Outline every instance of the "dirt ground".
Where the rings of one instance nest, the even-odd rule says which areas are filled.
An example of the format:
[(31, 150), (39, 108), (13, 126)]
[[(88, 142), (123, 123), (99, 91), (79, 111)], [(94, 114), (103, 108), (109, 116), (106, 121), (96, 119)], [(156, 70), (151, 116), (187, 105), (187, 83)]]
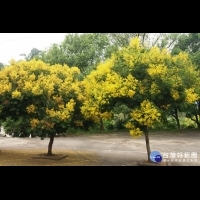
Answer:
[[(14, 138), (0, 137), (0, 166), (138, 166), (138, 163), (147, 161), (146, 145), (144, 136), (137, 138), (133, 138), (126, 132), (121, 133), (108, 133), (110, 134), (101, 133), (88, 135), (72, 135), (65, 137), (56, 137), (53, 146), (53, 154), (66, 156), (61, 159), (53, 159), (37, 158), (36, 156), (46, 153), (49, 141), (49, 137), (42, 140), (39, 138)], [(159, 151), (163, 158), (162, 162), (159, 164), (171, 166), (200, 166), (200, 159), (198, 158), (200, 154), (200, 133), (197, 129), (193, 131), (165, 132), (159, 132), (149, 133), (151, 151)]]

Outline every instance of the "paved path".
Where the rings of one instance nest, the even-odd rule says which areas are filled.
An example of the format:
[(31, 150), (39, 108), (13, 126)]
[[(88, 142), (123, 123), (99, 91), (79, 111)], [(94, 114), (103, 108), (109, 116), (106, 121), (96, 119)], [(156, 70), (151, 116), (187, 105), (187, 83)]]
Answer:
[[(104, 134), (84, 135), (61, 137), (56, 137), (53, 144), (53, 153), (63, 153), (68, 155), (65, 159), (57, 161), (57, 164), (54, 161), (54, 165), (64, 165), (72, 166), (76, 165), (91, 166), (136, 166), (138, 161), (147, 161), (147, 156), (144, 135), (140, 138), (133, 138), (127, 133), (116, 133), (114, 134)], [(159, 134), (156, 133), (150, 134), (150, 141), (151, 151), (158, 150), (163, 156), (163, 161), (164, 159), (172, 166), (200, 166), (200, 132), (181, 133)], [(14, 151), (23, 154), (32, 152), (33, 154), (39, 151), (43, 153), (47, 152), (48, 142), (49, 144), (49, 138), (45, 138), (44, 140), (40, 140), (40, 138), (12, 138), (0, 137), (0, 166), (3, 158), (7, 159), (6, 153)], [(15, 165), (15, 161), (9, 158), (6, 165)], [(44, 165), (51, 165), (51, 161), (42, 161)], [(30, 159), (26, 165), (34, 165)], [(169, 158), (174, 156), (176, 158)], [(181, 159), (181, 153), (183, 157)]]

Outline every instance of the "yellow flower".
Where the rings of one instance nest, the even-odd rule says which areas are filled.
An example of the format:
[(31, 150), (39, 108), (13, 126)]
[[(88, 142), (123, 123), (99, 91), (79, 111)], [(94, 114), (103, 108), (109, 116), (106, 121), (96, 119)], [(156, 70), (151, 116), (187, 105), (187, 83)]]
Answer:
[(161, 92), (157, 84), (153, 82), (151, 85), (151, 86), (150, 90), (151, 94), (159, 94)]
[[(101, 117), (107, 119), (111, 119), (113, 115), (113, 113), (111, 112), (105, 112), (101, 114)], [(98, 113), (97, 112), (97, 114), (98, 114)]]
[(33, 86), (32, 89), (32, 93), (35, 95), (40, 95), (44, 92), (40, 89), (39, 85), (35, 85), (37, 86)]
[(176, 90), (172, 89), (171, 90), (171, 94), (174, 100), (176, 100), (180, 98), (180, 96), (178, 92)]
[(130, 47), (135, 47), (133, 48), (138, 49), (140, 44), (140, 40), (139, 37), (135, 37), (131, 39), (130, 43)]
[(74, 111), (74, 105), (77, 103), (73, 100), (75, 99), (70, 99), (70, 100), (66, 105), (67, 110), (70, 112)]
[(136, 109), (132, 111), (131, 116), (131, 117), (142, 125), (144, 125), (150, 127), (152, 126), (155, 121), (159, 121), (161, 115), (158, 110), (154, 107), (152, 103), (147, 100), (144, 100), (141, 104), (140, 109)]
[(21, 92), (17, 91), (19, 90), (14, 90), (16, 91), (12, 92), (12, 98), (15, 99), (19, 99), (21, 96)]
[(32, 118), (30, 121), (31, 127), (32, 129), (36, 128), (39, 123), (39, 120), (35, 118)]
[(193, 88), (189, 88), (191, 89), (187, 89), (185, 90), (186, 96), (186, 101), (189, 103), (193, 103), (199, 99), (199, 95), (194, 92), (195, 89)]
[(23, 89), (25, 91), (31, 91), (33, 87), (34, 84), (33, 83), (29, 81), (25, 81)]
[(130, 122), (127, 122), (125, 125), (125, 127), (128, 129), (132, 129), (136, 127)]
[(131, 129), (130, 131), (130, 135), (134, 137), (141, 137), (143, 133), (143, 131), (142, 131), (138, 128), (134, 128), (136, 129)]
[(162, 64), (150, 64), (148, 69), (147, 70), (148, 74), (151, 76), (165, 76), (167, 72), (168, 71), (167, 66), (166, 66)]
[(36, 113), (35, 108), (35, 107), (32, 103), (31, 105), (26, 107), (27, 112), (30, 113)]

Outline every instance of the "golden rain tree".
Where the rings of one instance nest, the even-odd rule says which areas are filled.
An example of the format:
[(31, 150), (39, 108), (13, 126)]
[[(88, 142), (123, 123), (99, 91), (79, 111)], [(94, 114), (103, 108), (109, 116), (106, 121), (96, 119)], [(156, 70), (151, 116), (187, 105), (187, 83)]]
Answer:
[(73, 115), (76, 108), (76, 104), (80, 103), (83, 97), (79, 89), (79, 84), (78, 77), (80, 70), (76, 67), (69, 68), (67, 65), (60, 65), (56, 64), (51, 66), (41, 61), (32, 60), (30, 61), (11, 61), (9, 66), (7, 66), (0, 71), (0, 115), (1, 121), (9, 120), (15, 123), (18, 123), (20, 127), (18, 131), (25, 132), (26, 136), (31, 133), (43, 137), (47, 135), (50, 137), (48, 148), (48, 155), (52, 155), (52, 149), (55, 133), (63, 133), (67, 131), (72, 122)]
[[(83, 84), (85, 88), (85, 99), (81, 110), (85, 117), (99, 121), (103, 117), (110, 117), (112, 113), (112, 109), (115, 104), (119, 102), (126, 105), (130, 108), (129, 119), (125, 126), (129, 129), (132, 136), (141, 136), (144, 132), (146, 143), (148, 161), (150, 161), (150, 157), (149, 130), (153, 125), (156, 122), (160, 121), (164, 115), (164, 111), (170, 107), (174, 109), (176, 105), (186, 102), (189, 97), (191, 102), (195, 100), (190, 98), (191, 94), (192, 82), (186, 84), (184, 83), (185, 73), (183, 76), (184, 69), (192, 70), (191, 74), (195, 71), (187, 55), (188, 54), (178, 54), (177, 56), (173, 56), (165, 49), (160, 49), (157, 47), (152, 47), (148, 49), (140, 45), (139, 39), (137, 37), (132, 39), (129, 46), (121, 49), (111, 56), (112, 57), (105, 62), (100, 64), (84, 79)], [(193, 90), (195, 98), (196, 93)]]

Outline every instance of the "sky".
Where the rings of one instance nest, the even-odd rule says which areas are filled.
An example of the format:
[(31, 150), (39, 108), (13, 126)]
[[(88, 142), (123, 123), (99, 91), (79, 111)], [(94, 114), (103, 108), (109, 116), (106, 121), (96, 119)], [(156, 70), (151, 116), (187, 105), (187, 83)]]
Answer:
[(56, 44), (60, 43), (64, 40), (65, 36), (68, 33), (0, 33), (0, 63), (7, 65), (11, 59), (19, 60), (25, 58), (22, 56), (20, 56), (20, 54), (24, 54), (28, 55), (34, 47), (40, 50), (44, 50), (49, 47), (53, 44), (56, 43)]

